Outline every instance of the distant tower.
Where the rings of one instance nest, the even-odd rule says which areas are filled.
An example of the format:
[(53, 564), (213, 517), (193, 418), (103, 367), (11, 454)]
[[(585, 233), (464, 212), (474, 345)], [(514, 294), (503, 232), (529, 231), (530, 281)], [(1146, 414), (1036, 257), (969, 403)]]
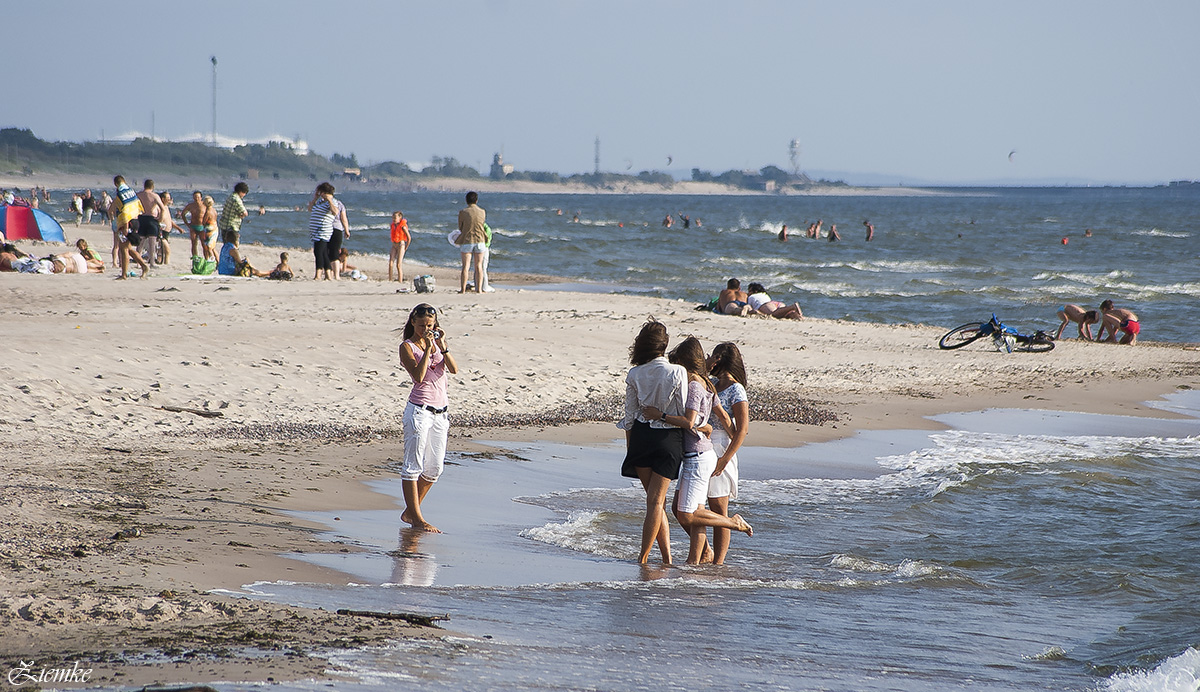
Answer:
[(217, 60), (215, 56), (211, 56), (212, 70), (212, 142), (215, 146), (217, 142), (217, 124), (216, 120), (217, 114), (216, 98), (217, 92)]
[(810, 184), (813, 180), (800, 171), (799, 161), (801, 149), (801, 142), (797, 139), (792, 139), (789, 145), (789, 158), (791, 163), (793, 178), (793, 182), (801, 184)]
[(594, 167), (594, 173), (599, 175), (600, 171), (600, 139), (598, 135), (595, 140)]

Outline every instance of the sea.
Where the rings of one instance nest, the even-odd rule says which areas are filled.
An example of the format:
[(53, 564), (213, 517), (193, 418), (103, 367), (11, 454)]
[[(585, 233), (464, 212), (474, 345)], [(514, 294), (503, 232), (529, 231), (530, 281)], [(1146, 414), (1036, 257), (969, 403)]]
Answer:
[[(1182, 342), (1200, 341), (1192, 330), (1200, 314), (1200, 186), (1148, 188), (1017, 188), (943, 189), (900, 196), (625, 195), (621, 194), (562, 195), (485, 193), (480, 200), (494, 234), (489, 271), (559, 277), (549, 287), (649, 295), (703, 303), (715, 297), (730, 278), (762, 283), (776, 300), (799, 303), (807, 316), (880, 323), (919, 323), (951, 327), (996, 316), (1023, 331), (1058, 329), (1057, 309), (1066, 302), (1094, 308), (1106, 298), (1137, 313), (1144, 327), (1140, 339)], [(464, 203), (461, 193), (350, 191), (341, 194), (352, 225), (351, 252), (387, 255), (392, 211), (404, 211), (414, 237), (408, 257), (435, 266), (459, 267), (458, 253), (446, 240)], [(307, 213), (294, 210), (310, 196), (252, 191), (246, 201), (253, 213), (259, 205), (268, 213), (248, 218), (241, 242), (308, 247)], [(841, 242), (804, 239), (804, 229), (817, 220), (838, 226)], [(866, 243), (864, 221), (874, 224), (875, 238)], [(789, 241), (776, 239), (787, 224)], [(675, 222), (669, 229), (661, 223), (668, 214)], [(219, 205), (227, 193), (215, 192)]]
[[(449, 615), (446, 637), (328, 652), (335, 679), (272, 684), (279, 690), (832, 690), (1040, 690), (1197, 692), (1200, 682), (1200, 391), (1164, 391), (1157, 419), (997, 408), (935, 417), (945, 430), (867, 431), (842, 440), (787, 449), (754, 446), (753, 431), (740, 457), (744, 481), (733, 507), (755, 527), (753, 538), (735, 534), (726, 566), (636, 566), (643, 493), (618, 474), (621, 444), (495, 443), (495, 454), (454, 453), (425, 510), (445, 534), (416, 535), (399, 529), (398, 511), (343, 510), (294, 514), (328, 527), (327, 537), (339, 550), (295, 557), (342, 570), (349, 578), (332, 585), (275, 581), (230, 586), (229, 594), (308, 606)], [(1105, 298), (1139, 313), (1143, 340), (1190, 344), (1200, 315), (1200, 196), (1190, 189), (943, 189), (902, 195), (744, 196), (482, 194), (494, 236), (491, 272), (555, 276), (550, 285), (568, 290), (627, 293), (707, 303), (731, 277), (764, 283), (776, 299), (799, 303), (808, 316), (876, 323), (923, 323), (947, 328), (996, 316), (1025, 331), (1057, 329), (1056, 308), (1067, 301), (1092, 308)], [(391, 211), (402, 209), (413, 227), (411, 258), (434, 265), (458, 267), (457, 253), (445, 240), (463, 203), (461, 193), (352, 191), (340, 196), (350, 209), (353, 253), (386, 254)], [(244, 227), (243, 243), (306, 246), (306, 197), (251, 190), (247, 206), (266, 208)], [(838, 224), (841, 242), (804, 239), (804, 228), (816, 219)], [(222, 691), (258, 689), (258, 685), (229, 680), (213, 686)], [(371, 484), (400, 499), (395, 481)], [(866, 243), (863, 221), (874, 224), (875, 239)], [(687, 553), (676, 526), (674, 552)], [(792, 239), (776, 238), (785, 223)]]

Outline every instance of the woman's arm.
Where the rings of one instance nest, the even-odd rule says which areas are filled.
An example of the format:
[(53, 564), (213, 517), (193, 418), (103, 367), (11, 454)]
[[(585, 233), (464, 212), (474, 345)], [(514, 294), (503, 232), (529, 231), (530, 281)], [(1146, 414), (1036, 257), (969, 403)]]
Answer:
[(660, 420), (673, 426), (687, 430), (696, 430), (696, 424), (700, 415), (698, 411), (691, 409), (685, 409), (685, 416), (669, 415), (663, 415), (663, 412), (652, 406), (646, 406), (641, 409), (643, 417), (649, 420)]
[(412, 350), (412, 345), (406, 342), (401, 344), (400, 353), (402, 363), (408, 373), (414, 384), (422, 382), (428, 370), (431, 349), (428, 344), (423, 350), (421, 359), (418, 361)]
[(749, 415), (749, 409), (748, 402), (736, 402), (733, 407), (733, 419), (719, 405), (714, 408), (714, 412), (720, 411), (717, 415), (726, 431), (730, 432), (730, 442), (725, 451), (718, 459), (717, 465), (713, 475), (718, 475), (723, 472), (728, 463), (740, 448), (746, 437), (748, 431)]

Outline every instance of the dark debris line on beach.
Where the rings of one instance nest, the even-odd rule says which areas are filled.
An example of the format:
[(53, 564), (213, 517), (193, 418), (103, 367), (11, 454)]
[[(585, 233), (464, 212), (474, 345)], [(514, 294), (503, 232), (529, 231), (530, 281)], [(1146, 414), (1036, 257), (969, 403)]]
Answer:
[[(462, 428), (537, 427), (554, 426), (585, 422), (613, 422), (621, 417), (623, 398), (615, 396), (591, 398), (583, 402), (566, 404), (539, 412), (519, 413), (451, 414), (451, 426)], [(277, 441), (311, 439), (364, 441), (371, 438), (395, 438), (403, 436), (399, 426), (369, 426), (328, 423), (302, 423), (280, 422), (264, 424), (229, 425), (205, 431), (204, 436), (231, 439), (247, 439), (263, 441)], [(757, 390), (750, 394), (751, 420), (811, 425), (821, 425), (839, 420), (835, 413), (812, 402), (797, 398), (794, 394), (779, 390)], [(187, 436), (195, 433), (180, 433)]]

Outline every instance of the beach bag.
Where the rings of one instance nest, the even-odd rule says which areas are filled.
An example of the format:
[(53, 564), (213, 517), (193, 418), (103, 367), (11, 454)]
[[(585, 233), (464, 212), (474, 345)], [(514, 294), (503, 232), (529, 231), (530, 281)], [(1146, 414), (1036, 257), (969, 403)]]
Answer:
[(252, 270), (248, 260), (244, 260), (239, 263), (236, 269), (235, 275), (241, 277), (252, 277)]
[(201, 256), (194, 256), (192, 259), (192, 268), (191, 273), (194, 275), (212, 275), (216, 270), (216, 262), (210, 259), (206, 259)]
[(417, 276), (414, 280), (414, 287), (417, 293), (433, 293), (435, 286), (435, 280), (433, 276), (428, 274)]

